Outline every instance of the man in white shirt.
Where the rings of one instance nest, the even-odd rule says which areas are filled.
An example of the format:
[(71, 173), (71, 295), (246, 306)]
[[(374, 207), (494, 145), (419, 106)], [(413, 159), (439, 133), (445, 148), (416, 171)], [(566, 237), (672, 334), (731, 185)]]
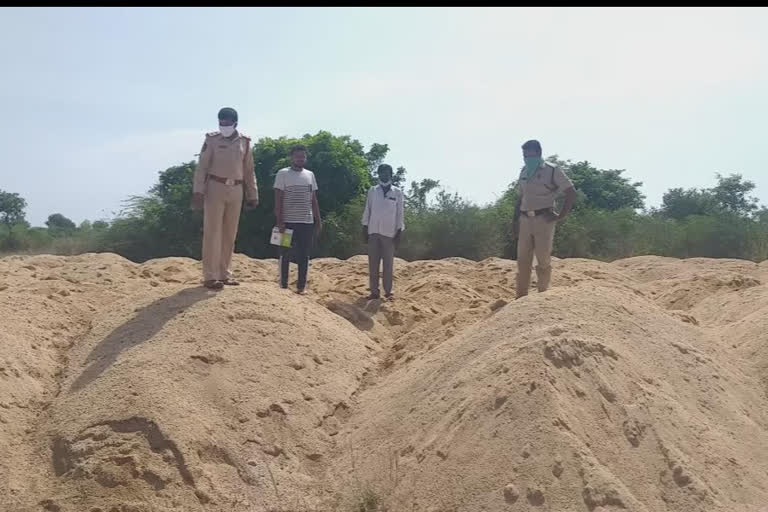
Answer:
[(378, 169), (379, 184), (370, 188), (368, 194), (365, 208), (362, 219), (364, 240), (368, 243), (370, 286), (371, 293), (367, 299), (371, 300), (380, 299), (379, 282), (379, 266), (383, 259), (383, 284), (386, 298), (390, 300), (395, 299), (392, 292), (393, 280), (393, 268), (395, 248), (399, 245), (401, 235), (404, 229), (404, 199), (403, 192), (398, 188), (392, 185), (392, 167), (387, 164), (381, 164)]
[(291, 248), (281, 248), (280, 261), (280, 284), (283, 289), (288, 288), (288, 278), (290, 260), (292, 253), (298, 265), (298, 277), (297, 290), (300, 295), (305, 293), (310, 254), (314, 233), (319, 234), (322, 228), (322, 222), (316, 193), (318, 188), (314, 173), (304, 168), (307, 158), (306, 148), (302, 145), (296, 145), (291, 150), (291, 166), (278, 171), (274, 182), (275, 198), (275, 213), (278, 227), (281, 233), (287, 228), (293, 230)]

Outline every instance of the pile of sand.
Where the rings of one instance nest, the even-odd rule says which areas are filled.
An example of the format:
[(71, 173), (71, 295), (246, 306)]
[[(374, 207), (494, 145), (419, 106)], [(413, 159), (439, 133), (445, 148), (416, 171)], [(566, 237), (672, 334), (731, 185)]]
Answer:
[(322, 510), (459, 511), (766, 511), (768, 488), (768, 265), (741, 261), (642, 257), (609, 264), (586, 260), (557, 260), (553, 290), (514, 302), (515, 262), (493, 258), (477, 263), (457, 258), (396, 264), (396, 302), (367, 302), (367, 258), (314, 260), (307, 297), (277, 288), (277, 261), (236, 257), (235, 270), (245, 284), (216, 293), (198, 287), (200, 263), (179, 257), (137, 265), (112, 254), (75, 256), (10, 257), (0, 260), (0, 311), (5, 327), (0, 334), (0, 511), (108, 512)]

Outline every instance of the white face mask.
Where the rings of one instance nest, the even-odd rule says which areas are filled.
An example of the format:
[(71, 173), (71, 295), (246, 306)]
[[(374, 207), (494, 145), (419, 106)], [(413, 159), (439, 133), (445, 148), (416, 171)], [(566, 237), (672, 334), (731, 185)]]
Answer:
[(235, 129), (234, 125), (230, 125), (232, 126), (219, 126), (219, 130), (224, 137), (229, 137), (234, 134)]

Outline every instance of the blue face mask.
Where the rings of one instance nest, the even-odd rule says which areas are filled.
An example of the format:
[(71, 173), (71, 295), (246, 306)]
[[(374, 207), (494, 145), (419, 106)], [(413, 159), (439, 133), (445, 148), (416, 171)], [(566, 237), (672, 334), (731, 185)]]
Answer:
[(526, 175), (527, 179), (534, 175), (542, 163), (542, 157), (524, 157)]

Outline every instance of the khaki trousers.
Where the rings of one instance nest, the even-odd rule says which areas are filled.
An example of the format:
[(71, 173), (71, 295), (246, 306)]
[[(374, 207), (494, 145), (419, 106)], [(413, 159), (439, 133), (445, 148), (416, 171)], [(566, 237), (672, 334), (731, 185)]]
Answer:
[(518, 243), (517, 262), (518, 268), (516, 292), (517, 298), (527, 295), (529, 290), (534, 252), (538, 264), (536, 268), (538, 283), (538, 291), (543, 292), (548, 289), (551, 279), (551, 254), (556, 221), (552, 221), (545, 215), (539, 215), (532, 217), (523, 214), (520, 219), (520, 231)]
[(243, 185), (230, 186), (210, 179), (206, 185), (204, 206), (203, 247), (202, 253), (203, 261), (203, 276), (205, 281), (214, 280), (225, 280), (231, 277), (230, 268), (243, 200)]

